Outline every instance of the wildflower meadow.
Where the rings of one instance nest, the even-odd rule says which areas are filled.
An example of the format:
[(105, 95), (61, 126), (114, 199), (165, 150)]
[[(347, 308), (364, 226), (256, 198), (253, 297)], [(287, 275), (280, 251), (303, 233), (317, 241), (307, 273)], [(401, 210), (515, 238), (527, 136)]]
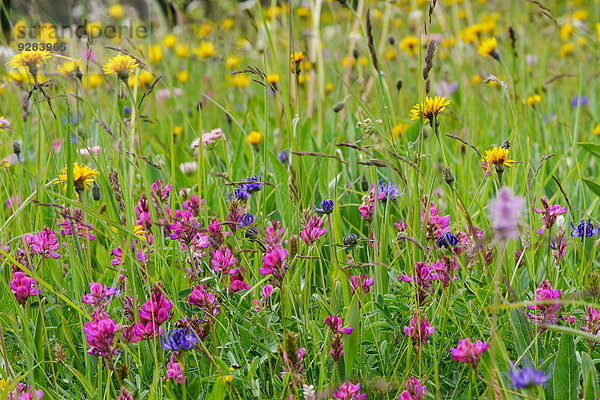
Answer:
[(208, 399), (389, 400), (494, 399), (600, 400), (600, 2), (596, 0), (131, 0), (13, 1), (1, 3), (0, 103), (0, 400), (100, 399), (105, 400)]

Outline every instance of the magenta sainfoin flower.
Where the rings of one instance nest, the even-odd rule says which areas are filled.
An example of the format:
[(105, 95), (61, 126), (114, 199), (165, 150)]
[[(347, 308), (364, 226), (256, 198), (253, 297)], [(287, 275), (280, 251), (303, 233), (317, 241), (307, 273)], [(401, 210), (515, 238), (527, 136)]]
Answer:
[(41, 400), (44, 396), (43, 390), (35, 390), (32, 386), (24, 384), (25, 383), (18, 382), (15, 387), (15, 388), (12, 392), (8, 393), (8, 397), (7, 400)]
[(371, 287), (374, 283), (374, 278), (369, 277), (367, 274), (362, 273), (359, 275), (354, 275), (350, 277), (350, 285), (354, 294), (357, 290), (362, 290), (363, 293), (368, 293)]
[(234, 257), (233, 252), (229, 248), (222, 244), (217, 250), (212, 252), (211, 265), (212, 269), (216, 272), (229, 273), (231, 272), (231, 268), (236, 264), (238, 260)]
[(498, 193), (498, 197), (490, 202), (490, 208), (492, 223), (492, 227), (495, 233), (496, 240), (500, 241), (512, 238), (519, 238), (519, 233), (518, 225), (521, 223), (521, 215), (523, 207), (525, 203), (525, 199), (518, 196), (514, 196), (508, 187), (503, 187)]
[(341, 359), (344, 353), (343, 348), (343, 342), (342, 335), (349, 335), (353, 332), (353, 328), (347, 327), (342, 327), (343, 321), (341, 317), (335, 315), (331, 315), (326, 318), (325, 322), (329, 327), (332, 331), (333, 336), (333, 340), (331, 344), (332, 349), (331, 349), (330, 353), (333, 359), (336, 363)]
[[(582, 330), (596, 336), (600, 336), (600, 312), (592, 307), (588, 306), (586, 315), (583, 317), (584, 324), (580, 326)], [(589, 341), (592, 343), (596, 343)]]
[(52, 258), (56, 259), (61, 256), (56, 251), (59, 249), (60, 245), (57, 239), (55, 231), (48, 228), (44, 228), (37, 234), (28, 234), (23, 236), (23, 241), (29, 248), (32, 253), (41, 255), (46, 258)]
[(368, 397), (366, 393), (361, 393), (361, 383), (354, 384), (350, 381), (342, 384), (333, 394), (333, 398), (328, 400), (364, 400)]
[(477, 342), (473, 343), (470, 340), (470, 338), (466, 338), (459, 341), (456, 348), (451, 348), (451, 355), (453, 360), (460, 362), (472, 364), (473, 368), (477, 368), (477, 365), (484, 352), (488, 349), (489, 343), (478, 340)]
[(92, 320), (85, 323), (83, 329), (86, 336), (86, 341), (90, 348), (87, 353), (109, 359), (114, 355), (119, 353), (116, 347), (116, 335), (120, 329), (120, 325), (116, 324), (113, 319), (108, 318), (107, 314), (103, 313), (101, 314), (94, 315)]
[(269, 299), (272, 296), (274, 288), (272, 285), (268, 284), (261, 289), (260, 300), (258, 299), (254, 299), (253, 302), (256, 307), (256, 311), (260, 311), (266, 307), (267, 307)]
[(555, 223), (558, 216), (566, 213), (568, 208), (555, 204), (551, 206), (545, 196), (542, 196), (540, 200), (542, 204), (543, 208), (533, 208), (536, 213), (542, 214), (542, 219), (544, 226), (536, 232), (539, 234), (543, 233), (545, 229), (551, 229)]
[(135, 325), (133, 330), (135, 334), (133, 341), (148, 339), (163, 334), (163, 329), (160, 325), (170, 318), (169, 312), (173, 306), (171, 302), (165, 297), (159, 288), (155, 286), (152, 290), (151, 298), (143, 305), (139, 313), (140, 318), (140, 322)]
[(13, 294), (14, 294), (16, 299), (19, 304), (24, 305), (30, 297), (38, 296), (42, 291), (37, 287), (38, 283), (36, 280), (28, 276), (24, 272), (18, 271), (13, 274), (13, 279), (9, 285)]
[(187, 377), (184, 374), (183, 369), (181, 365), (178, 361), (175, 355), (172, 355), (169, 362), (167, 364), (167, 371), (166, 369), (167, 377), (165, 380), (173, 379), (176, 383), (181, 384), (185, 383), (187, 381)]
[(526, 308), (538, 311), (538, 315), (529, 312), (529, 317), (543, 327), (545, 325), (557, 323), (557, 314), (560, 308), (560, 304), (553, 301), (560, 299), (561, 294), (561, 290), (555, 290), (553, 288), (548, 280), (543, 280), (535, 291), (535, 301), (544, 303), (530, 305)]
[(441, 282), (444, 287), (448, 287), (451, 281), (458, 279), (458, 275), (455, 274), (455, 271), (458, 270), (458, 265), (456, 257), (452, 255), (452, 259), (446, 256), (443, 257), (430, 265), (434, 271), (433, 278)]
[(82, 302), (88, 304), (92, 305), (96, 311), (103, 310), (106, 305), (117, 292), (117, 290), (96, 282), (92, 282), (89, 284), (90, 288), (90, 293), (86, 294), (82, 297)]
[(424, 400), (426, 395), (427, 389), (418, 379), (414, 377), (410, 377), (408, 381), (406, 382), (405, 386), (406, 390), (403, 391), (398, 397), (399, 400)]
[(272, 275), (272, 281), (276, 286), (280, 287), (288, 267), (286, 260), (288, 256), (288, 251), (278, 245), (269, 248), (263, 256), (263, 263), (261, 268), (259, 268), (259, 273), (262, 275)]
[(414, 347), (417, 352), (421, 348), (423, 344), (427, 343), (431, 334), (435, 333), (436, 328), (430, 324), (426, 317), (415, 314), (415, 315), (410, 322), (410, 326), (404, 326), (404, 331), (407, 337), (411, 339)]
[(417, 297), (420, 304), (432, 291), (431, 287), (433, 282), (436, 278), (436, 271), (427, 264), (423, 262), (416, 262), (415, 265), (415, 269), (416, 275), (411, 276), (407, 275), (402, 275), (398, 277), (400, 279), (405, 282), (412, 282), (416, 285), (417, 289)]
[(422, 198), (424, 208), (421, 212), (421, 222), (425, 225), (426, 231), (426, 239), (435, 240), (444, 234), (450, 232), (450, 215), (441, 215), (440, 211), (433, 202), (429, 202), (429, 206), (427, 209), (428, 198)]
[(326, 233), (326, 229), (323, 226), (323, 219), (316, 215), (312, 215), (304, 226), (303, 230), (298, 235), (309, 245), (315, 242), (322, 236)]
[(123, 251), (120, 247), (116, 247), (118, 248), (112, 249), (111, 254), (111, 255), (115, 258), (111, 259), (111, 263), (114, 267), (115, 266), (121, 265), (123, 256)]
[(375, 184), (374, 186), (373, 184), (368, 194), (364, 195), (362, 200), (362, 204), (358, 207), (360, 215), (364, 220), (370, 223), (372, 220), (375, 212), (376, 190)]
[(75, 230), (75, 232), (78, 236), (86, 239), (91, 241), (95, 239), (95, 235), (93, 234), (94, 226), (90, 224), (85, 223), (85, 215), (82, 209), (76, 209), (71, 212), (70, 210), (66, 210), (63, 215), (64, 217), (63, 221), (59, 224), (61, 228), (60, 234), (64, 236), (67, 235), (73, 236)]

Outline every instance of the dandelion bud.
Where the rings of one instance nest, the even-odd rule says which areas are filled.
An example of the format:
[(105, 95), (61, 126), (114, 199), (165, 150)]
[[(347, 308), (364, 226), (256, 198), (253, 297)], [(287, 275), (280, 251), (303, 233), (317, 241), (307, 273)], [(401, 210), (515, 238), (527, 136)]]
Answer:
[(443, 178), (446, 183), (447, 184), (452, 187), (455, 181), (455, 177), (452, 171), (449, 167), (444, 167), (442, 171), (442, 174)]
[(91, 192), (92, 198), (94, 201), (98, 201), (101, 199), (102, 195), (101, 187), (95, 182), (94, 182), (91, 188)]
[(13, 141), (12, 145), (13, 151), (13, 152), (17, 157), (18, 158), (22, 151), (22, 147), (21, 142), (17, 140), (18, 141)]
[(336, 113), (340, 112), (344, 107), (344, 105), (345, 105), (343, 101), (341, 101), (334, 105), (333, 110)]

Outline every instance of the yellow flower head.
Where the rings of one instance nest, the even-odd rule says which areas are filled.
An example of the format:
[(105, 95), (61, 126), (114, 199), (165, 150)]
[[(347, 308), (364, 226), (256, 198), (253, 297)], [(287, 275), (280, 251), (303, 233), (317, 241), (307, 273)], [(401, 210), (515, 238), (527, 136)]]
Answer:
[(215, 48), (213, 44), (213, 43), (205, 41), (201, 41), (198, 48), (194, 49), (195, 54), (200, 58), (207, 58), (215, 56), (216, 52)]
[(392, 129), (391, 138), (396, 139), (400, 138), (403, 135), (410, 125), (405, 123), (397, 123)]
[(166, 47), (170, 49), (175, 47), (177, 40), (176, 36), (172, 34), (167, 34), (163, 39), (163, 43), (165, 46)]
[(98, 73), (93, 73), (91, 74), (87, 74), (83, 76), (82, 80), (82, 84), (84, 88), (88, 89), (92, 89), (97, 87), (101, 85), (103, 81), (103, 75)]
[(303, 61), (305, 57), (304, 56), (303, 52), (296, 52), (291, 55), (291, 62), (294, 63), (299, 63)]
[(450, 100), (443, 97), (439, 97), (437, 96), (433, 98), (426, 96), (425, 102), (421, 104), (414, 105), (412, 111), (411, 109), (410, 115), (412, 120), (419, 120), (422, 118), (427, 122), (431, 123), (432, 118), (438, 115), (445, 110), (446, 107), (450, 104)]
[(484, 57), (492, 57), (499, 60), (499, 56), (497, 52), (497, 43), (496, 38), (492, 37), (493, 38), (483, 39), (480, 43), (477, 50), (480, 55)]
[(232, 86), (241, 88), (249, 86), (251, 82), (251, 78), (245, 74), (239, 73), (227, 77), (229, 81)]
[(542, 99), (542, 98), (539, 94), (535, 94), (531, 96), (528, 96), (526, 100), (526, 104), (530, 106), (534, 106), (540, 103)]
[(37, 73), (37, 70), (41, 65), (43, 61), (51, 57), (51, 53), (47, 51), (35, 51), (23, 51), (13, 56), (12, 60), (10, 62), (11, 68), (27, 67), (30, 71), (33, 74)]
[(101, 35), (102, 31), (102, 24), (99, 22), (89, 22), (86, 26), (85, 28), (88, 35), (92, 37), (98, 37)]
[(70, 75), (78, 71), (81, 72), (81, 61), (79, 60), (71, 60), (64, 62), (59, 68), (59, 72), (63, 75)]
[(399, 45), (400, 48), (410, 55), (416, 54), (418, 50), (418, 46), (419, 42), (417, 37), (415, 36), (408, 36), (403, 38)]
[(230, 18), (226, 18), (228, 19), (223, 20), (221, 24), (222, 29), (227, 30), (228, 30), (234, 27), (235, 23), (234, 19)]
[(180, 136), (183, 131), (183, 126), (174, 126), (172, 132), (173, 136)]
[(133, 72), (139, 65), (137, 61), (133, 57), (124, 54), (120, 54), (114, 57), (113, 57), (104, 65), (103, 69), (105, 74), (116, 74), (122, 79), (126, 79), (129, 75), (129, 73)]
[(189, 80), (190, 74), (189, 70), (182, 70), (175, 74), (175, 77), (179, 82), (183, 83), (185, 83)]
[(147, 230), (146, 231), (142, 225), (135, 225), (134, 228), (134, 235), (136, 236), (143, 241), (147, 241), (148, 240), (147, 236), (149, 232)]
[(482, 160), (486, 166), (486, 174), (494, 165), (497, 170), (502, 170), (503, 166), (512, 167), (512, 164), (516, 163), (516, 161), (509, 159), (509, 150), (505, 148), (501, 147), (493, 147), (492, 149), (486, 150), (484, 158)]
[(119, 19), (123, 18), (124, 14), (124, 9), (122, 5), (120, 4), (114, 4), (108, 8), (108, 14), (114, 19)]
[(129, 77), (128, 82), (129, 86), (132, 88), (136, 87), (141, 87), (149, 85), (154, 79), (154, 75), (151, 73), (145, 70), (141, 70), (138, 75), (137, 78), (133, 75)]
[(277, 84), (278, 83), (280, 79), (278, 74), (276, 73), (270, 73), (272, 74), (267, 74), (266, 78), (269, 83), (273, 85)]
[[(93, 169), (75, 162), (73, 166), (73, 181), (75, 188), (78, 192), (82, 192), (84, 190), (89, 190), (95, 179), (95, 176), (99, 175), (99, 171)], [(55, 183), (66, 183), (68, 178), (67, 177), (67, 168), (63, 168), (61, 172), (62, 172), (54, 182)]]
[(163, 57), (164, 53), (162, 45), (158, 44), (155, 44), (150, 47), (148, 52), (148, 56), (151, 63), (157, 63), (161, 61)]
[(259, 145), (262, 141), (263, 137), (262, 133), (261, 133), (257, 131), (251, 131), (246, 137), (246, 142), (250, 144), (255, 146)]
[(596, 124), (593, 130), (593, 134), (600, 136), (600, 123)]

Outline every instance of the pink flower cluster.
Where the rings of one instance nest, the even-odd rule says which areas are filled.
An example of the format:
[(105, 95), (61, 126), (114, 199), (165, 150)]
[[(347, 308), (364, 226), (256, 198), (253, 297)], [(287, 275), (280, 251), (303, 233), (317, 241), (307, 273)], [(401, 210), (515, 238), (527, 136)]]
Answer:
[(349, 335), (353, 332), (353, 328), (349, 327), (342, 327), (343, 321), (341, 317), (334, 315), (330, 315), (325, 319), (325, 323), (328, 325), (332, 332), (333, 336), (333, 340), (331, 344), (332, 349), (331, 349), (330, 353), (333, 359), (336, 363), (340, 361), (344, 353), (343, 346), (343, 342), (342, 335)]
[(13, 273), (13, 279), (9, 285), (13, 294), (14, 294), (16, 299), (19, 304), (24, 305), (30, 297), (38, 296), (42, 292), (38, 287), (37, 289), (38, 282), (34, 279), (28, 276), (24, 272), (18, 271)]
[(534, 212), (537, 213), (542, 214), (542, 221), (544, 225), (543, 227), (539, 229), (536, 233), (540, 234), (544, 232), (546, 229), (550, 230), (556, 222), (557, 216), (567, 213), (567, 208), (556, 204), (550, 205), (546, 197), (542, 196), (540, 200), (542, 204), (543, 208), (534, 208)]
[(366, 400), (368, 394), (364, 393), (361, 393), (361, 383), (354, 384), (351, 382), (346, 382), (341, 384), (339, 388), (333, 394), (333, 398), (328, 400)]
[(323, 227), (324, 223), (322, 218), (317, 215), (312, 215), (304, 226), (302, 231), (299, 234), (300, 238), (302, 238), (306, 244), (310, 245), (317, 241), (318, 239), (326, 233), (326, 229)]
[(86, 336), (86, 341), (90, 348), (87, 353), (109, 359), (114, 355), (119, 353), (116, 347), (116, 335), (121, 327), (112, 319), (108, 318), (108, 314), (104, 313), (98, 313), (93, 315), (93, 319), (85, 323), (83, 327), (83, 331)]
[(411, 339), (414, 347), (417, 352), (421, 348), (423, 344), (427, 343), (431, 334), (435, 333), (436, 328), (430, 324), (427, 318), (419, 315), (415, 315), (411, 320), (409, 326), (404, 326), (404, 331), (407, 337)]
[(43, 390), (35, 390), (33, 387), (20, 382), (18, 382), (14, 390), (8, 394), (7, 400), (41, 400), (44, 396)]
[(553, 288), (548, 280), (543, 280), (535, 291), (535, 301), (544, 303), (530, 305), (526, 308), (538, 311), (539, 315), (529, 313), (529, 317), (534, 321), (538, 323), (542, 328), (546, 325), (557, 323), (557, 314), (560, 308), (560, 304), (553, 301), (560, 299), (561, 294), (561, 290), (555, 290)]
[(450, 215), (441, 215), (440, 211), (433, 202), (429, 202), (429, 208), (427, 208), (428, 199), (424, 197), (423, 201), (425, 210), (421, 211), (421, 220), (426, 226), (426, 239), (435, 240), (443, 234), (450, 231)]
[(350, 277), (350, 285), (353, 293), (355, 293), (359, 290), (366, 294), (370, 291), (371, 287), (374, 283), (374, 278), (369, 277), (367, 274), (362, 273), (358, 275), (354, 275)]
[(280, 287), (288, 268), (287, 265), (288, 250), (282, 247), (282, 239), (284, 231), (279, 222), (273, 221), (269, 227), (266, 230), (265, 242), (267, 243), (267, 249), (263, 256), (263, 260), (262, 267), (258, 269), (260, 274), (265, 276), (270, 275), (272, 276), (271, 280), (274, 285)]
[(139, 312), (139, 322), (125, 328), (124, 337), (130, 342), (135, 342), (149, 339), (161, 335), (165, 332), (160, 325), (170, 318), (169, 313), (173, 305), (164, 295), (158, 285), (152, 288), (151, 298), (143, 304)]
[(489, 342), (483, 342), (479, 340), (473, 344), (470, 340), (470, 338), (466, 338), (459, 341), (456, 348), (451, 348), (451, 356), (453, 360), (460, 362), (467, 363), (471, 365), (476, 369), (479, 361), (483, 354), (487, 350), (489, 346)]
[(427, 388), (423, 385), (422, 385), (420, 381), (414, 377), (410, 377), (408, 381), (406, 382), (405, 386), (405, 390), (398, 396), (398, 400), (424, 400), (427, 392)]
[(55, 231), (46, 227), (36, 234), (27, 234), (23, 236), (23, 241), (28, 247), (31, 252), (35, 254), (41, 255), (46, 258), (52, 258), (56, 259), (61, 256), (57, 252), (60, 246), (60, 245), (57, 239)]
[(166, 369), (167, 376), (166, 380), (173, 379), (176, 383), (181, 384), (185, 383), (188, 377), (184, 376), (183, 368), (178, 361), (176, 356), (172, 355), (169, 362), (167, 364), (167, 371)]

